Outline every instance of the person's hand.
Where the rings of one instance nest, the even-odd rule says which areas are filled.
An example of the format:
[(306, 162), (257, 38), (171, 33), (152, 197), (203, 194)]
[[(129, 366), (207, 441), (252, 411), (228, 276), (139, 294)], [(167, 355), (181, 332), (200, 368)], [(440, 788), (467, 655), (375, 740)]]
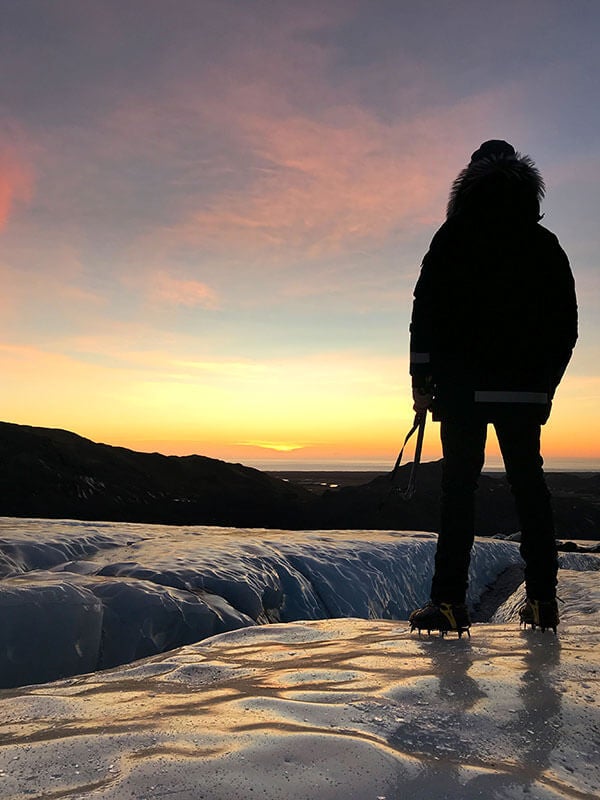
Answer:
[(413, 387), (412, 391), (413, 397), (413, 410), (418, 413), (427, 412), (430, 408), (433, 400), (433, 396), (430, 389), (418, 387)]

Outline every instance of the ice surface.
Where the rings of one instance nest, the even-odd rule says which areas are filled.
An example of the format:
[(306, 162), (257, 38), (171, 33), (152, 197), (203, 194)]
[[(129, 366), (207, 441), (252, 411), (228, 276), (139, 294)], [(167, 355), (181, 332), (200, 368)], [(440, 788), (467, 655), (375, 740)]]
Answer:
[[(48, 797), (105, 800), (176, 798), (183, 800), (227, 800), (256, 797), (266, 800), (400, 800), (471, 800), (475, 798), (592, 799), (600, 794), (600, 712), (598, 705), (599, 607), (597, 601), (584, 626), (568, 621), (558, 635), (519, 631), (517, 624), (474, 625), (471, 639), (408, 634), (406, 624), (381, 620), (336, 619), (258, 626), (221, 634), (194, 645), (113, 670), (47, 685), (0, 693), (2, 708), (0, 751), (0, 800)], [(562, 575), (562, 591), (575, 598), (582, 572)]]
[[(497, 611), (497, 624), (473, 625), (471, 638), (417, 636), (401, 618), (427, 598), (435, 540), (431, 534), (391, 532), (285, 532), (0, 519), (0, 560), (5, 576), (0, 583), (0, 670), (5, 686), (49, 680), (149, 656), (130, 665), (55, 682), (1, 690), (0, 800), (36, 798), (227, 800), (260, 796), (264, 800), (413, 800), (491, 798), (597, 798), (600, 793), (600, 715), (598, 693), (600, 634), (600, 591), (597, 579), (598, 556), (574, 553), (561, 556), (559, 593), (565, 602), (558, 634), (519, 630), (514, 613), (523, 593), (520, 589)], [(471, 603), (508, 567), (520, 563), (516, 544), (496, 540), (478, 540), (471, 564)]]

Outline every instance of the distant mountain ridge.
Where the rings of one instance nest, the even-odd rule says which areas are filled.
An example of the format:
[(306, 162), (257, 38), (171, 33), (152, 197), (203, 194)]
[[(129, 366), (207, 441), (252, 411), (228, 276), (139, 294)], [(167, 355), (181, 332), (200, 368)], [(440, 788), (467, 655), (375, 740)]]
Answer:
[[(319, 496), (290, 481), (281, 480), (259, 470), (198, 455), (168, 456), (157, 453), (144, 453), (97, 443), (66, 430), (35, 427), (0, 422), (0, 516), (63, 518), (167, 524), (300, 529), (323, 529), (438, 530), (441, 461), (421, 464), (416, 495), (408, 501), (390, 485), (389, 475), (379, 476), (365, 484), (326, 491)], [(600, 474), (552, 473), (547, 476), (554, 498), (558, 536), (565, 538), (600, 539)], [(505, 480), (499, 476), (482, 475), (477, 498), (477, 534), (513, 533), (519, 529), (513, 499)], [(411, 464), (399, 469), (395, 487), (406, 486)]]

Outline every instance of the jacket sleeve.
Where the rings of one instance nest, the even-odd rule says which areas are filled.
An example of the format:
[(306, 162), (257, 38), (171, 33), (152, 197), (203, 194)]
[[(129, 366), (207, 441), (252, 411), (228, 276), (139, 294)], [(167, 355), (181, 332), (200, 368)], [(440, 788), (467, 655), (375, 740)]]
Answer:
[(578, 337), (578, 314), (575, 284), (567, 256), (555, 237), (553, 237), (552, 271), (548, 281), (545, 302), (545, 309), (547, 354), (547, 364), (551, 395), (553, 395), (565, 372)]
[(435, 332), (436, 302), (439, 267), (440, 252), (438, 232), (432, 241), (429, 249), (422, 262), (420, 275), (414, 290), (414, 297), (410, 327), (410, 374), (412, 378), (412, 385), (417, 388), (429, 389), (432, 383), (432, 353), (435, 348), (434, 336)]

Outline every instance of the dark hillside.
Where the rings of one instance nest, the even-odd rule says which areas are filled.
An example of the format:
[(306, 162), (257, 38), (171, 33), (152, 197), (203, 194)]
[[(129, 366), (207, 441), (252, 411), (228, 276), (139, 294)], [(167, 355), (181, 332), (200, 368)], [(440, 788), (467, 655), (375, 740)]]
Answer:
[(306, 492), (302, 488), (291, 485), (254, 469), (197, 455), (182, 457), (143, 453), (96, 443), (67, 431), (0, 423), (0, 515), (185, 524), (205, 524), (262, 527), (302, 527), (305, 521)]
[[(316, 514), (323, 528), (382, 529), (405, 529), (438, 530), (441, 474), (441, 461), (420, 464), (416, 494), (409, 500), (404, 499), (401, 490), (407, 485), (412, 465), (408, 464), (399, 469), (393, 491), (388, 475), (381, 475), (360, 486), (349, 486), (324, 492), (318, 498)], [(600, 539), (600, 474), (549, 473), (547, 477), (555, 511), (557, 536), (563, 538)], [(476, 503), (476, 529), (478, 535), (510, 534), (520, 530), (511, 492), (504, 476), (500, 474), (484, 474), (480, 477)]]

